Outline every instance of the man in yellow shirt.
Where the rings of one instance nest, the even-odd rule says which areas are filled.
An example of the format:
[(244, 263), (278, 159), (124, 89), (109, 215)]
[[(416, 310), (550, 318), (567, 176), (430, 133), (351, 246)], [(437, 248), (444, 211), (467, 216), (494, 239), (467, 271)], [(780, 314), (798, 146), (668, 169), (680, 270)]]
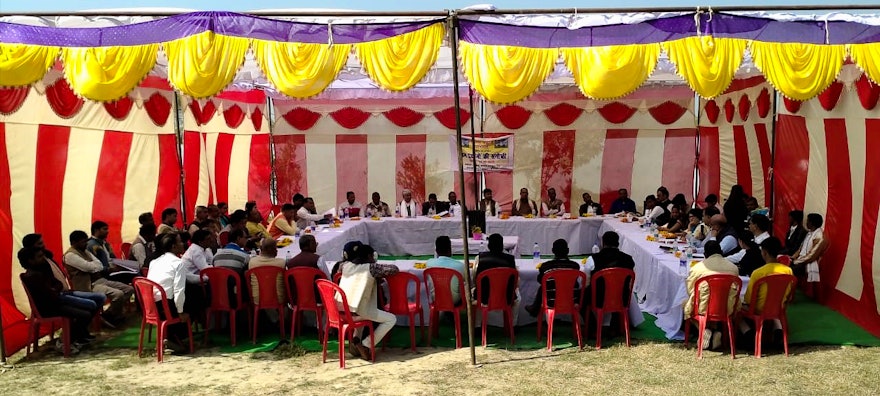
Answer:
[[(775, 237), (770, 237), (761, 242), (761, 254), (766, 264), (752, 272), (745, 294), (744, 299), (745, 304), (749, 304), (752, 300), (753, 286), (758, 280), (764, 277), (775, 274), (782, 274), (793, 275), (792, 269), (788, 266), (778, 263), (776, 258), (782, 248), (781, 242)], [(758, 313), (762, 310), (766, 301), (767, 293), (766, 286), (757, 291), (758, 294), (756, 304)], [(786, 297), (791, 293), (791, 289), (786, 292)]]
[(258, 209), (255, 207), (248, 212), (247, 216), (247, 220), (246, 227), (250, 236), (254, 237), (258, 237), (259, 239), (266, 238), (271, 238), (270, 234), (266, 227), (261, 224), (262, 220), (262, 216)]
[[(705, 260), (692, 266), (685, 283), (688, 297), (684, 304), (685, 326), (690, 326), (689, 320), (695, 308), (693, 303), (696, 283), (700, 278), (710, 275), (721, 274), (738, 275), (738, 268), (732, 263), (723, 257), (720, 244), (713, 240), (707, 242), (704, 247)], [(704, 332), (702, 349), (716, 349), (721, 343), (721, 331), (711, 329), (708, 325)], [(700, 300), (697, 309), (698, 313), (705, 313), (708, 302), (709, 294), (708, 284), (703, 283), (700, 289)], [(736, 291), (732, 289), (728, 297), (728, 308), (732, 313), (737, 309), (735, 305), (737, 296)]]

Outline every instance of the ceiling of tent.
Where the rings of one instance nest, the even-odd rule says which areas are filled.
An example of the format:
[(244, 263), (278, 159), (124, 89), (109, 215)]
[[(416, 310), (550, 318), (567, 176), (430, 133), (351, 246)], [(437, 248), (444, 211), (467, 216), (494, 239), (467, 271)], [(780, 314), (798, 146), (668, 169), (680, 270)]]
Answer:
[[(345, 66), (331, 85), (314, 99), (329, 99), (346, 96), (346, 92), (377, 99), (381, 98), (432, 97), (452, 94), (452, 55), (448, 39), (444, 39), (437, 61), (422, 81), (409, 91), (395, 93), (384, 91), (368, 77), (356, 56), (350, 56)], [(76, 16), (30, 16), (24, 15), (0, 16), (0, 21), (28, 25), (51, 27), (105, 27), (125, 25), (161, 19), (165, 16), (128, 16), (139, 12), (148, 15), (186, 13), (199, 10), (179, 8), (121, 8), (85, 11)], [(683, 13), (590, 14), (503, 15), (467, 15), (460, 18), (477, 21), (513, 25), (529, 26), (577, 28), (619, 24), (631, 24), (659, 18), (683, 15)], [(308, 23), (348, 24), (353, 23), (385, 23), (435, 20), (436, 16), (429, 17), (299, 16), (275, 16), (282, 14), (329, 12), (363, 12), (356, 10), (295, 9), (272, 9), (268, 10), (255, 10), (243, 13), (272, 13), (271, 19)], [(880, 26), (880, 14), (852, 14), (836, 13), (820, 15), (756, 12), (734, 14), (787, 21), (847, 21)], [(280, 98), (285, 97), (274, 90), (256, 62), (252, 50), (248, 50), (244, 64), (239, 70), (228, 89), (237, 90), (262, 89), (272, 96)], [(646, 85), (687, 85), (677, 72), (664, 50)], [(556, 91), (574, 89), (574, 80), (560, 56), (553, 71), (540, 87), (540, 91)], [(752, 61), (751, 55), (747, 49), (742, 63), (736, 74), (736, 78), (747, 78), (761, 74)], [(151, 74), (166, 79), (168, 61), (164, 51), (159, 51), (157, 63)], [(844, 70), (839, 78), (845, 80), (858, 78), (858, 73)], [(467, 80), (460, 72), (459, 79), (461, 87), (467, 87)], [(102, 16), (81, 16), (91, 11)], [(106, 16), (115, 12), (127, 16)], [(844, 69), (854, 67), (848, 64)]]

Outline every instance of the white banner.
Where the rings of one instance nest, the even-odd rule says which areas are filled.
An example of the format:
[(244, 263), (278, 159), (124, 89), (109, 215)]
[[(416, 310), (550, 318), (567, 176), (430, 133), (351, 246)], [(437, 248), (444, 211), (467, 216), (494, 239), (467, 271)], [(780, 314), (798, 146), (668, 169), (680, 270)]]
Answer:
[[(493, 138), (475, 138), (475, 147), (472, 147), (471, 137), (462, 136), (460, 143), (462, 152), (461, 160), (463, 161), (464, 170), (467, 172), (473, 171), (474, 165), (474, 156), (476, 159), (476, 167), (478, 172), (490, 172), (512, 170), (514, 162), (514, 141), (513, 134), (501, 137)], [(458, 158), (457, 145), (457, 140), (455, 136), (451, 136), (450, 141), (451, 157), (453, 160), (450, 166), (452, 171), (458, 171), (458, 163), (455, 162), (455, 158)]]

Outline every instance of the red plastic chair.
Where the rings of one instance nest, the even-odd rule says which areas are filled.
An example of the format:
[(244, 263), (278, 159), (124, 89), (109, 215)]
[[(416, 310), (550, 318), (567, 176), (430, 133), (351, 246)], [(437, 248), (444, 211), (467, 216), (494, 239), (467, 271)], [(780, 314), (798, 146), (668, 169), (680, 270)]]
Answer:
[[(256, 344), (259, 311), (264, 310), (277, 310), (279, 317), (279, 325), (281, 337), (285, 338), (285, 331), (284, 327), (285, 321), (285, 301), (278, 301), (278, 278), (284, 278), (284, 270), (280, 267), (266, 266), (251, 269), (245, 272), (245, 279), (249, 290), (251, 290), (253, 317), (253, 343)], [(253, 276), (255, 278), (259, 289), (259, 295), (255, 296), (251, 287), (251, 280)]]
[(31, 347), (33, 347), (33, 351), (37, 352), (40, 336), (40, 331), (41, 325), (50, 325), (50, 341), (54, 341), (54, 335), (56, 326), (60, 327), (62, 331), (63, 353), (65, 358), (69, 357), (71, 349), (70, 323), (70, 319), (62, 316), (48, 317), (42, 317), (33, 301), (30, 291), (24, 283), (24, 274), (20, 274), (20, 279), (22, 279), (22, 285), (26, 292), (30, 307), (30, 324), (28, 332), (28, 342), (26, 350), (26, 356), (31, 353)]
[[(477, 306), (480, 310), (482, 315), (482, 345), (485, 346), (487, 342), (488, 313), (491, 311), (501, 310), (504, 314), (504, 318), (505, 326), (508, 327), (511, 344), (515, 344), (512, 306), (508, 303), (507, 294), (508, 283), (512, 278), (515, 285), (518, 283), (518, 270), (511, 268), (494, 268), (481, 272), (475, 279), (476, 286)], [(481, 300), (482, 292), (482, 279), (488, 278), (490, 292), (488, 301), (484, 304)]]
[[(591, 276), (591, 310), (596, 318), (597, 326), (596, 338), (597, 338), (596, 348), (601, 350), (601, 332), (604, 314), (607, 313), (618, 313), (621, 317), (621, 324), (624, 330), (627, 348), (630, 346), (629, 318), (628, 314), (631, 298), (625, 298), (622, 296), (631, 296), (633, 286), (635, 282), (635, 274), (633, 270), (622, 268), (609, 268), (597, 272)], [(602, 307), (597, 307), (597, 284), (600, 279), (603, 279), (604, 294), (602, 299), (604, 303)]]
[[(236, 345), (236, 313), (240, 310), (247, 310), (248, 306), (244, 304), (242, 294), (244, 290), (241, 286), (241, 279), (233, 269), (218, 267), (211, 267), (200, 270), (200, 278), (204, 293), (206, 294), (210, 303), (206, 310), (205, 323), (206, 325), (204, 343), (207, 344), (210, 326), (207, 326), (210, 323), (211, 315), (221, 312), (227, 312), (229, 316), (231, 343), (232, 347)], [(236, 291), (235, 295), (235, 301), (230, 301), (229, 286), (229, 279), (233, 279)], [(219, 327), (219, 316), (214, 316), (215, 320), (215, 327)], [(250, 317), (246, 311), (245, 315), (248, 319), (248, 330), (250, 327)]]
[[(421, 283), (417, 276), (406, 272), (399, 272), (384, 279), (388, 285), (389, 294), (388, 303), (384, 305), (385, 310), (395, 315), (406, 315), (409, 319), (409, 323), (411, 343), (411, 349), (416, 352), (415, 329), (415, 316), (418, 315), (420, 320), (420, 326), (422, 339), (424, 339), (424, 317), (423, 308), (421, 302)], [(415, 301), (411, 302), (408, 297), (408, 291), (410, 283), (415, 285)]]
[[(788, 356), (788, 328), (786, 310), (788, 303), (792, 301), (797, 283), (797, 279), (794, 275), (780, 274), (774, 274), (760, 278), (752, 286), (752, 292), (748, 307), (741, 310), (740, 315), (753, 321), (756, 327), (755, 336), (755, 357), (760, 359), (763, 323), (768, 320), (778, 319), (782, 323), (783, 341), (785, 355)], [(759, 292), (763, 286), (766, 296), (764, 305), (759, 312), (758, 305)]]
[(225, 247), (228, 243), (229, 233), (228, 231), (224, 231), (219, 233), (218, 238), (220, 247)]
[[(366, 320), (359, 320), (355, 321), (350, 310), (347, 298), (343, 290), (336, 284), (327, 280), (322, 279), (316, 281), (320, 297), (327, 312), (327, 326), (324, 327), (324, 331), (322, 343), (322, 362), (326, 364), (327, 352), (327, 346), (330, 328), (336, 328), (338, 331), (338, 345), (340, 364), (340, 368), (345, 369), (345, 352), (344, 343), (347, 335), (350, 343), (353, 342), (354, 330), (363, 327), (369, 329), (371, 336), (371, 361), (375, 363), (375, 347), (374, 340), (375, 334), (372, 321)], [(336, 299), (337, 294), (340, 298), (342, 311), (339, 310), (340, 305), (337, 304)]]
[[(728, 310), (728, 299), (731, 292), (735, 292), (735, 299), (734, 308), (738, 303), (743, 281), (738, 276), (727, 274), (714, 274), (699, 278), (694, 286), (693, 311), (690, 318), (698, 320), (698, 329), (697, 354), (698, 358), (702, 358), (703, 333), (708, 322), (726, 322), (728, 328), (731, 358), (735, 360), (735, 332), (733, 326), (733, 316), (737, 312)], [(705, 283), (708, 287), (709, 297), (703, 314), (699, 314), (700, 302), (700, 286)], [(685, 346), (688, 345), (690, 325), (685, 324)]]
[(127, 243), (122, 243), (120, 248), (121, 256), (122, 259), (128, 259), (129, 256), (130, 258), (130, 252), (132, 244), (125, 242)]
[[(580, 270), (572, 269), (556, 269), (546, 273), (542, 280), (542, 307), (537, 316), (537, 326), (538, 342), (541, 338), (542, 316), (546, 315), (548, 324), (547, 335), (547, 350), (552, 350), (553, 325), (556, 314), (572, 314), (575, 335), (580, 349), (583, 349), (582, 334), (580, 325), (581, 319), (580, 313), (585, 293), (581, 293), (575, 302), (575, 290), (580, 285), (584, 287), (587, 283), (586, 274)], [(552, 281), (555, 287), (555, 295), (553, 307), (548, 307), (548, 284)]]
[[(194, 351), (191, 321), (188, 318), (185, 322), (177, 317), (172, 317), (172, 315), (164, 289), (158, 284), (152, 281), (142, 277), (135, 277), (132, 282), (143, 314), (140, 331), (138, 351), (138, 356), (142, 357), (144, 328), (147, 324), (157, 326), (157, 358), (160, 363), (163, 361), (164, 353), (164, 347), (163, 342), (166, 337), (166, 330), (168, 325), (180, 323), (185, 323), (188, 333), (190, 353)], [(154, 296), (154, 291), (160, 292), (160, 299), (165, 319), (162, 320)]]
[(434, 296), (428, 295), (429, 315), (428, 346), (431, 346), (431, 339), (435, 332), (439, 332), (439, 312), (452, 312), (454, 317), (455, 324), (456, 348), (461, 348), (460, 312), (466, 308), (463, 301), (456, 304), (453, 299), (451, 290), (452, 280), (457, 278), (459, 286), (459, 294), (463, 300), (466, 296), (463, 277), (459, 272), (452, 269), (444, 268), (429, 268), (424, 271), (425, 285), (428, 289), (428, 282), (432, 282), (434, 286)]
[(332, 278), (333, 283), (337, 284), (337, 285), (339, 284), (341, 279), (342, 273), (341, 268), (337, 273), (333, 275), (333, 280)]
[(292, 309), (292, 320), (290, 330), (290, 338), (293, 342), (297, 329), (297, 318), (302, 315), (302, 311), (315, 311), (317, 319), (317, 326), (319, 334), (322, 334), (322, 326), (323, 320), (322, 316), (323, 306), (319, 303), (319, 298), (315, 293), (315, 281), (319, 279), (326, 279), (324, 272), (315, 268), (307, 267), (295, 267), (285, 271), (285, 288), (289, 303)]

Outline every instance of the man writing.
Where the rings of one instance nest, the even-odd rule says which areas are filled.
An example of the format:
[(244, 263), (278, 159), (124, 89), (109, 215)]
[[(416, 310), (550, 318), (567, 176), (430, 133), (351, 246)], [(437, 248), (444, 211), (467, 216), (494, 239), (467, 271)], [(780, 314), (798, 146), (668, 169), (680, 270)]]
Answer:
[(285, 202), (281, 209), (281, 213), (277, 214), (270, 224), (268, 230), (271, 237), (276, 239), (284, 235), (295, 235), (299, 231), (296, 224), (295, 214), (296, 212), (294, 205)]
[(303, 200), (303, 205), (297, 212), (297, 228), (302, 229), (315, 225), (317, 221), (328, 220), (332, 218), (331, 214), (320, 215), (314, 214), (315, 210), (315, 204), (313, 198), (308, 197)]

